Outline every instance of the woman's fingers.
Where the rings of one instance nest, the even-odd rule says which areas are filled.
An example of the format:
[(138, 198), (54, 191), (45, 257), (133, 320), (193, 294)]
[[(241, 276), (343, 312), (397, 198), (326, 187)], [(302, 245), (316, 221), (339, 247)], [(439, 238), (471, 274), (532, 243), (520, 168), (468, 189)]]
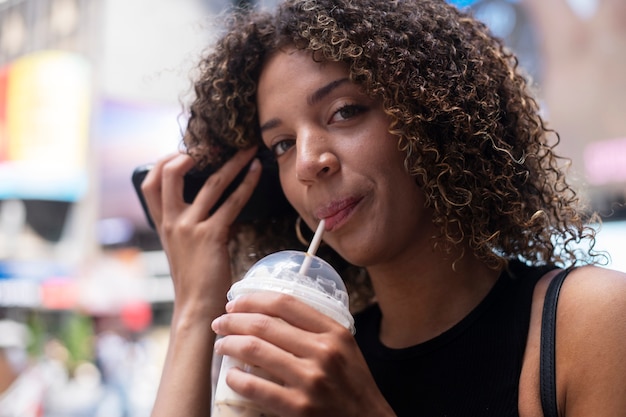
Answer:
[[(216, 345), (217, 352), (237, 359), (244, 363), (256, 366), (271, 376), (272, 382), (238, 370), (230, 370), (226, 380), (232, 389), (256, 402), (264, 408), (280, 415), (333, 415), (339, 410), (345, 410), (356, 405), (344, 403), (356, 399), (375, 398), (371, 393), (378, 392), (363, 358), (350, 332), (337, 322), (291, 296), (266, 292), (241, 297), (229, 305), (229, 312), (213, 322), (213, 329), (219, 334), (224, 335)], [(262, 312), (249, 312), (250, 308)]]
[[(230, 313), (219, 318), (214, 322), (212, 327), (217, 334), (234, 336), (241, 335), (251, 336), (259, 340), (266, 341), (280, 349), (291, 352), (294, 356), (303, 356), (310, 353), (308, 347), (310, 332), (295, 327), (280, 318), (256, 313)], [(242, 348), (242, 354), (247, 356), (246, 359), (252, 359), (256, 365), (260, 365), (254, 355), (259, 350), (255, 349), (260, 345), (254, 340), (248, 340), (250, 346), (238, 344), (236, 348)]]
[[(292, 296), (267, 292), (240, 297), (236, 302), (229, 303), (228, 313), (214, 321), (212, 326), (215, 332), (222, 335), (231, 335), (222, 339), (224, 354), (235, 355), (240, 359), (257, 365), (274, 372), (279, 372), (285, 366), (290, 369), (289, 358), (323, 357), (341, 346), (353, 343), (353, 338), (350, 332), (342, 325)], [(286, 373), (281, 372), (276, 375), (289, 380)], [(285, 352), (282, 356), (277, 353), (280, 351)], [(276, 350), (269, 349), (268, 346), (273, 346)]]
[(232, 335), (219, 339), (215, 345), (215, 351), (217, 354), (230, 356), (235, 358), (250, 366), (267, 370), (266, 373), (270, 375), (270, 379), (281, 384), (293, 382), (285, 379), (285, 375), (289, 375), (287, 371), (293, 367), (297, 358), (292, 354), (260, 338), (247, 335)]
[[(252, 313), (257, 313), (280, 318), (291, 325), (309, 332), (318, 333), (329, 331), (332, 329), (344, 329), (348, 326), (349, 314), (347, 307), (344, 311), (339, 304), (334, 308), (329, 308), (325, 314), (312, 307), (305, 302), (291, 295), (268, 291), (241, 296), (229, 302), (226, 307), (229, 313), (243, 312)], [(332, 313), (334, 317), (327, 315)]]
[[(235, 178), (245, 167), (255, 153), (257, 147), (238, 152), (216, 172), (208, 178), (196, 197), (195, 203), (190, 209), (190, 214), (196, 221), (201, 221), (207, 218), (210, 212), (221, 197), (228, 186), (232, 183)], [(233, 192), (212, 215), (216, 222), (223, 224), (232, 224), (254, 191), (260, 177), (261, 169), (259, 161), (255, 159), (250, 165), (243, 180)]]
[(151, 216), (156, 226), (160, 225), (162, 219), (163, 209), (162, 202), (163, 198), (162, 179), (164, 166), (174, 159), (181, 156), (180, 154), (172, 154), (167, 156), (155, 163), (146, 176), (141, 185), (141, 190), (149, 210)]
[[(239, 151), (219, 169), (208, 178), (192, 204), (188, 204), (183, 200), (184, 177), (187, 172), (194, 167), (195, 163), (191, 157), (185, 154), (177, 154), (168, 156), (157, 162), (148, 174), (142, 184), (142, 190), (151, 215), (158, 229), (164, 224), (172, 225), (176, 222), (180, 222), (190, 225), (199, 223), (207, 219), (211, 210), (221, 197), (228, 186), (251, 159), (255, 153), (256, 147), (250, 149)], [(260, 176), (260, 165), (257, 161), (252, 163), (241, 184), (214, 214), (216, 223), (228, 226), (234, 221), (254, 190)]]
[(300, 402), (296, 397), (301, 397), (303, 393), (298, 390), (287, 387), (277, 382), (268, 379), (260, 378), (246, 366), (244, 369), (232, 368), (228, 371), (225, 381), (230, 387), (244, 397), (252, 399), (265, 410), (273, 410), (272, 415), (288, 416), (293, 414), (294, 404)]
[(162, 220), (167, 223), (171, 223), (185, 208), (186, 204), (183, 199), (182, 193), (184, 180), (184, 176), (195, 164), (194, 160), (188, 155), (181, 154), (176, 157), (168, 160), (163, 165), (161, 176), (162, 180), (162, 199), (163, 215)]

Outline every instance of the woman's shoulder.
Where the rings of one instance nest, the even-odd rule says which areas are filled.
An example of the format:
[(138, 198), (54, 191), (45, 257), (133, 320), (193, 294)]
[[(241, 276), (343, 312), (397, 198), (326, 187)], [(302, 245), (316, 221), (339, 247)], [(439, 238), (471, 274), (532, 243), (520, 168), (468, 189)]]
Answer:
[[(568, 322), (577, 318), (583, 319), (594, 312), (603, 315), (610, 313), (611, 309), (621, 309), (626, 308), (626, 273), (611, 269), (598, 266), (587, 265), (580, 267), (572, 268), (562, 286), (558, 302), (559, 316), (567, 312), (566, 318)], [(553, 269), (543, 275), (536, 285), (534, 303), (543, 303), (548, 286), (561, 270)]]
[[(562, 287), (559, 302), (559, 319), (576, 326), (583, 326), (592, 325), (596, 328), (604, 324), (612, 327), (620, 323), (613, 321), (604, 322), (612, 317), (619, 318), (621, 314), (626, 313), (626, 273), (598, 266), (584, 266), (573, 269), (569, 274)], [(622, 322), (623, 326), (626, 331), (626, 322)]]
[(584, 266), (572, 270), (563, 284), (558, 304), (557, 323), (557, 330), (569, 339), (583, 342), (581, 348), (593, 347), (598, 348), (600, 342), (618, 342), (623, 345), (626, 353), (626, 312), (626, 273), (596, 266)]
[[(556, 329), (556, 350), (557, 388), (559, 386), (561, 409), (565, 414), (605, 416), (622, 414), (626, 408), (626, 335), (626, 274), (618, 271), (596, 266), (584, 266), (572, 270), (563, 284), (558, 303)], [(545, 285), (555, 276), (553, 272), (541, 284)]]

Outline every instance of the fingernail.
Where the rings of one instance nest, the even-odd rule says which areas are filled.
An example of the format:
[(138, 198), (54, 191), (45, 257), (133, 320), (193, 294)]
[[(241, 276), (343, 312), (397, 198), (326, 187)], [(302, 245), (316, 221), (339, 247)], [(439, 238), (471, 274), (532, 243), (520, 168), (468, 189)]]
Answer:
[(255, 158), (252, 162), (250, 166), (249, 171), (252, 172), (256, 171), (261, 167), (260, 162), (258, 158)]
[(227, 302), (227, 304), (225, 306), (225, 311), (229, 313), (233, 311), (235, 302), (234, 300)]
[(217, 339), (214, 344), (214, 349), (215, 353), (219, 354), (221, 353), (222, 339)]
[(221, 321), (221, 317), (219, 317), (214, 320), (213, 320), (211, 324), (211, 328), (217, 333), (218, 330), (220, 326)]

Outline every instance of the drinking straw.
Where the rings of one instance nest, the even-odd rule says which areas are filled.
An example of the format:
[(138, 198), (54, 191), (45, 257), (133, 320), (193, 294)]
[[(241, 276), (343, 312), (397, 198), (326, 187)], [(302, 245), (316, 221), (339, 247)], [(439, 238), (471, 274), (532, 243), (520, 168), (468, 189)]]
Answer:
[(300, 268), (299, 273), (305, 275), (309, 268), (312, 261), (312, 257), (315, 256), (317, 250), (321, 242), (322, 236), (324, 231), (325, 221), (326, 220), (322, 219), (319, 224), (313, 237), (303, 262)]

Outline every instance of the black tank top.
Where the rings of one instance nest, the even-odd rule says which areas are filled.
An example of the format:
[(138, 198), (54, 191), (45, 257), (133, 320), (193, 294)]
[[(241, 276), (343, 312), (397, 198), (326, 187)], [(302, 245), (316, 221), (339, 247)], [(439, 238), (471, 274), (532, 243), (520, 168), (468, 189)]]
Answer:
[(533, 290), (537, 281), (553, 267), (532, 268), (512, 261), (507, 272), (503, 272), (490, 292), (476, 308), (455, 326), (433, 339), (415, 346), (401, 349), (390, 349), (380, 343), (379, 336), (381, 313), (377, 305), (373, 305), (355, 316), (356, 328), (356, 338), (380, 390), (399, 417), (456, 417), (518, 416), (518, 390), (523, 357), (527, 339)]

